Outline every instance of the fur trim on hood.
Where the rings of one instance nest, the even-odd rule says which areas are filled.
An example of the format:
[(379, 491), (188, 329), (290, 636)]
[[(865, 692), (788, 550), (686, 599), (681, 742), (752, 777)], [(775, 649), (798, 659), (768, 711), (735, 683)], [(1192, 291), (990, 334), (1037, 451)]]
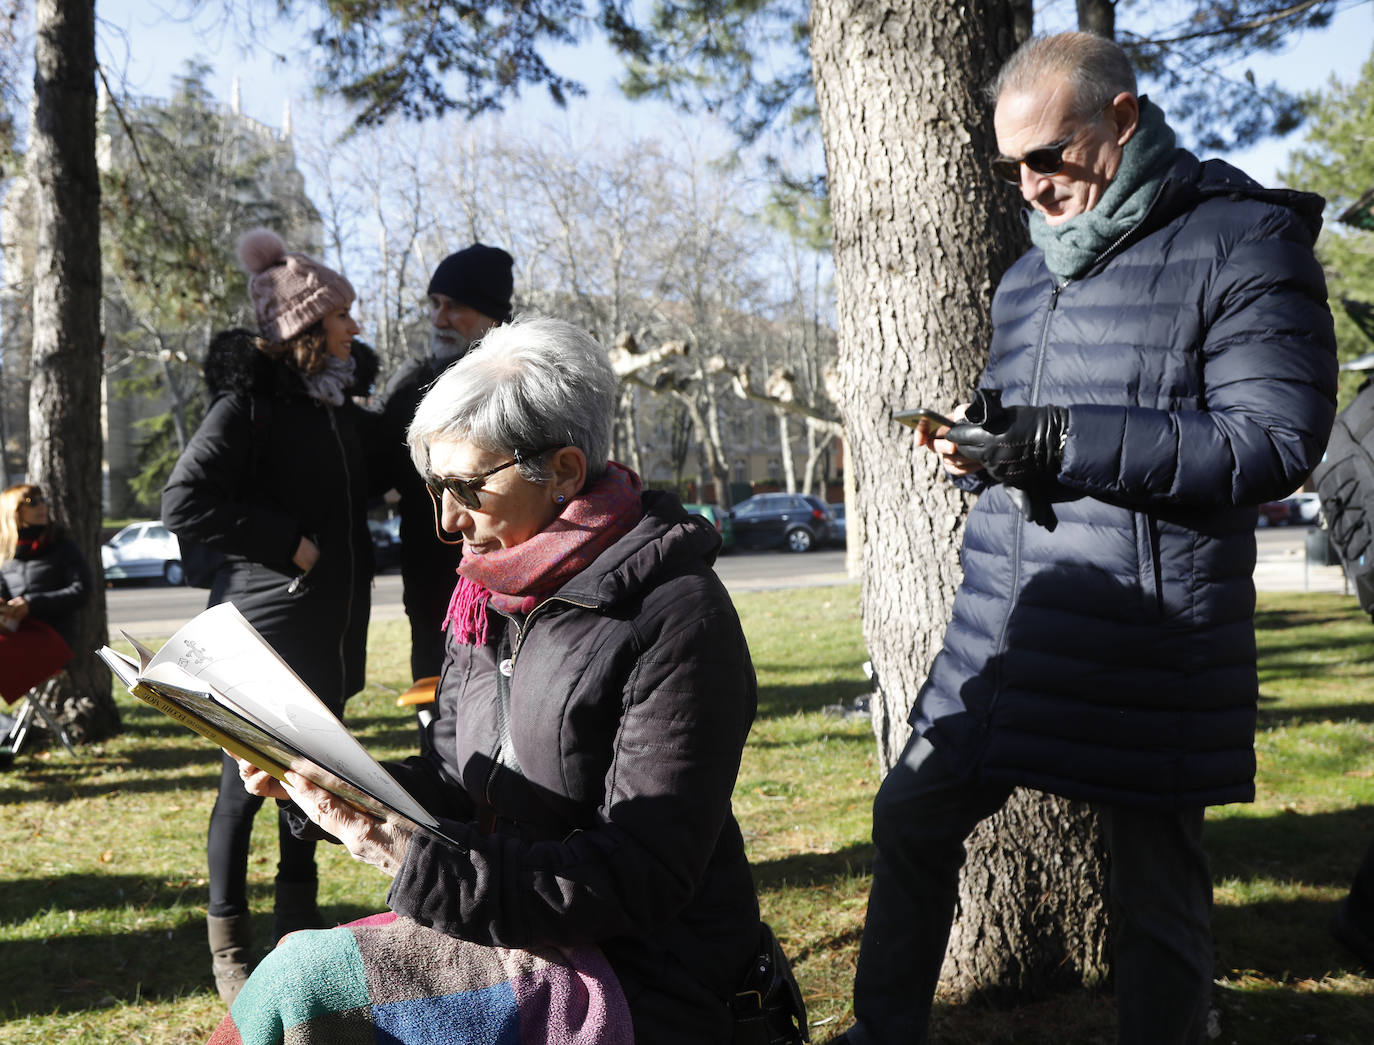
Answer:
[[(247, 329), (235, 328), (218, 332), (213, 336), (207, 349), (203, 369), (206, 386), (212, 401), (223, 395), (236, 393), (281, 396), (303, 394), (303, 386), (297, 373), (283, 361), (273, 359), (258, 349), (260, 338)], [(356, 365), (355, 380), (346, 393), (351, 396), (366, 396), (371, 393), (379, 370), (379, 362), (375, 351), (361, 340), (353, 339), (352, 352)]]

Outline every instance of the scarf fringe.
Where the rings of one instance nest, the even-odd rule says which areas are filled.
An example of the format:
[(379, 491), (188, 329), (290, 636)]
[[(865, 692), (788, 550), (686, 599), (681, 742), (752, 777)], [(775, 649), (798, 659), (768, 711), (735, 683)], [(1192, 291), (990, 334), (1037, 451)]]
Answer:
[(490, 590), (460, 574), (440, 631), (453, 626), (456, 640), (460, 643), (480, 646), (486, 643), (488, 626), (486, 608), (492, 594)]

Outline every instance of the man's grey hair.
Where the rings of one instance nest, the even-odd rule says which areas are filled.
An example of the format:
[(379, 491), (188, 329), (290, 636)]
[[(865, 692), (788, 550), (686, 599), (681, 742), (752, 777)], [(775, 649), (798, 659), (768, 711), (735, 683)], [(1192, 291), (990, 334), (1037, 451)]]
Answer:
[(524, 313), (510, 323), (491, 329), (469, 352), (445, 371), (422, 399), (406, 434), (413, 463), (422, 476), (430, 474), (430, 444), (437, 440), (467, 441), (488, 452), (532, 457), (518, 466), (522, 476), (537, 483), (551, 478), (540, 451), (574, 445), (586, 455), (588, 484), (602, 475), (608, 458), (619, 381), (602, 346), (584, 331), (564, 320)]
[(986, 97), (994, 106), (1007, 93), (1026, 93), (1042, 86), (1052, 78), (1062, 76), (1067, 79), (1073, 96), (1071, 119), (1087, 119), (1100, 112), (1119, 94), (1124, 92), (1137, 95), (1137, 83), (1134, 71), (1124, 51), (1113, 41), (1093, 33), (1065, 32), (1057, 34), (1031, 37), (1010, 57), (985, 91)]

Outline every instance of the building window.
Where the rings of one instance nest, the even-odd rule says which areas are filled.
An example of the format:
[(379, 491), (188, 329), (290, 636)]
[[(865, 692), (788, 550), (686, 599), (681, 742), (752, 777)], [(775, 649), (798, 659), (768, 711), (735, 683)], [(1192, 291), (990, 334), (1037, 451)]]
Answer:
[(749, 483), (749, 472), (747, 462), (743, 459), (738, 459), (734, 464), (734, 481), (738, 483)]
[(768, 462), (768, 476), (770, 480), (775, 482), (779, 480), (781, 473), (781, 469), (780, 460), (776, 458), (770, 458)]
[(778, 418), (771, 414), (766, 416), (764, 425), (766, 440), (774, 441), (778, 438), (779, 432), (779, 425)]

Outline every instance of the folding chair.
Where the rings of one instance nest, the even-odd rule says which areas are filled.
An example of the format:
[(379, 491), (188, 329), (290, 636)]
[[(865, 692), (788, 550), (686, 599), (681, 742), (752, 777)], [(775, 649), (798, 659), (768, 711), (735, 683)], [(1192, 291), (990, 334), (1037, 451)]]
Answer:
[(433, 718), (432, 709), (428, 705), (434, 704), (439, 676), (429, 676), (415, 680), (411, 687), (396, 700), (399, 707), (411, 706), (415, 707), (419, 733), (421, 754), (427, 754), (429, 747), (429, 735), (428, 728)]
[(0, 745), (12, 755), (18, 754), (30, 731), (35, 717), (41, 719), (51, 733), (59, 739), (70, 755), (76, 755), (75, 750), (68, 734), (58, 721), (53, 717), (41, 701), (40, 697), (50, 697), (58, 685), (62, 672), (58, 672), (39, 685), (32, 688), (21, 698), (19, 709), (11, 728)]

